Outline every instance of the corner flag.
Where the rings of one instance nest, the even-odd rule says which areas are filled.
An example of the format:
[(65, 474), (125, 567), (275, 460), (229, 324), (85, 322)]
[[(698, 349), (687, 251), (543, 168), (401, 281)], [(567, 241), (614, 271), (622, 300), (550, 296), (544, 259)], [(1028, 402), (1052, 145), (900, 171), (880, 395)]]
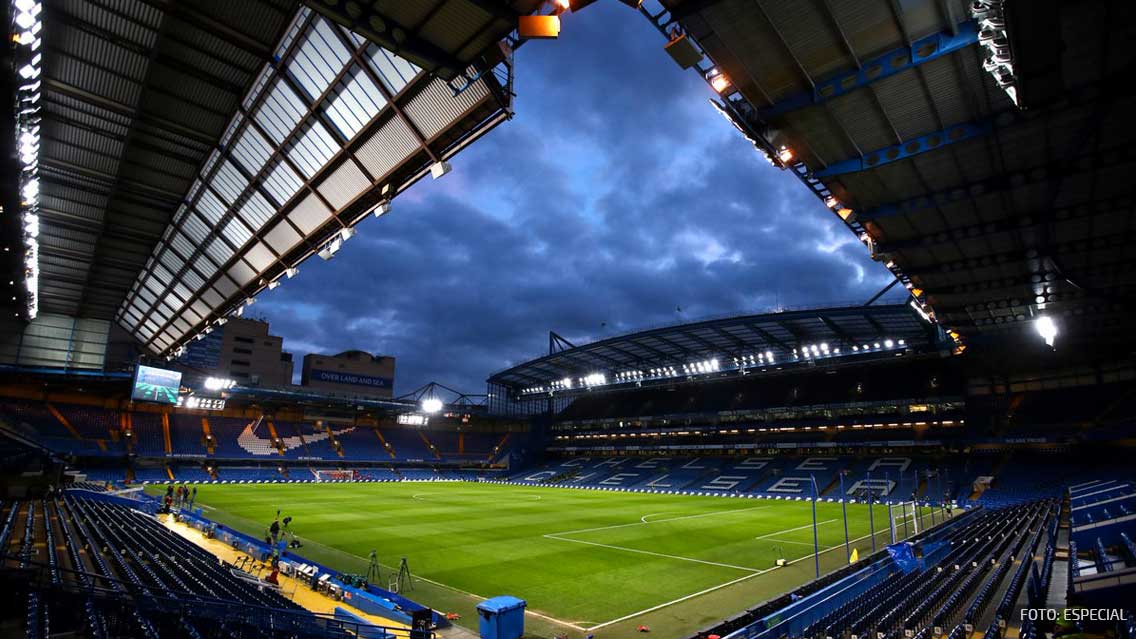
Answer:
[(853, 564), (857, 562), (859, 558), (858, 555), (858, 549), (854, 548), (851, 553), (849, 557), (849, 564)]

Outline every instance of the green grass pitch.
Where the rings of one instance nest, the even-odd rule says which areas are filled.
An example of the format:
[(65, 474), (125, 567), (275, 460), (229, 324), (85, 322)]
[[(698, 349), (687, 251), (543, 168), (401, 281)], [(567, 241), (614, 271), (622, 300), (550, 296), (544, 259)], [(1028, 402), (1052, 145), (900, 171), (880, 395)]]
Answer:
[[(631, 636), (637, 624), (650, 623), (655, 635), (678, 637), (786, 591), (814, 577), (811, 503), (800, 501), (644, 494), (549, 487), (444, 482), (406, 483), (201, 485), (197, 504), (206, 506), (205, 516), (260, 537), (277, 512), (293, 517), (292, 528), (306, 545), (299, 553), (342, 570), (361, 571), (372, 548), (384, 566), (396, 566), (404, 556), (417, 580), (410, 597), (440, 610), (461, 612), (464, 624), (476, 628), (475, 604), (485, 597), (510, 593), (528, 601), (528, 636), (582, 635), (589, 631), (603, 637)], [(840, 504), (822, 502), (817, 505), (822, 572), (845, 563), (843, 523)], [(868, 507), (848, 504), (849, 537), (862, 556), (871, 550)], [(886, 507), (877, 506), (874, 515), (878, 546), (888, 543)], [(775, 568), (779, 557), (795, 563)]]

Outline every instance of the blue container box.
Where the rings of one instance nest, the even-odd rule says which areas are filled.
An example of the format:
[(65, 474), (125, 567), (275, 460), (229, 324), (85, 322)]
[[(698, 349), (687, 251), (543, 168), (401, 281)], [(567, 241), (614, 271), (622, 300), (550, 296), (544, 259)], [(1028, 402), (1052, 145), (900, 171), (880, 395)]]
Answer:
[(524, 633), (524, 615), (526, 604), (524, 600), (510, 596), (499, 596), (486, 600), (477, 606), (479, 617), (479, 629), (481, 639), (519, 639)]

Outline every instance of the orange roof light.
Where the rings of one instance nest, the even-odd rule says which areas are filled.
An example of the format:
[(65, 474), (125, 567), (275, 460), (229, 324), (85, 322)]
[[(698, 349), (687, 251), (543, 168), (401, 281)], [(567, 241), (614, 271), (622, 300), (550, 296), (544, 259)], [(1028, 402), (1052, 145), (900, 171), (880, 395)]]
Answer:
[(731, 86), (729, 79), (723, 74), (719, 73), (713, 76), (710, 80), (711, 85), (714, 90), (719, 93), (723, 93), (728, 90)]

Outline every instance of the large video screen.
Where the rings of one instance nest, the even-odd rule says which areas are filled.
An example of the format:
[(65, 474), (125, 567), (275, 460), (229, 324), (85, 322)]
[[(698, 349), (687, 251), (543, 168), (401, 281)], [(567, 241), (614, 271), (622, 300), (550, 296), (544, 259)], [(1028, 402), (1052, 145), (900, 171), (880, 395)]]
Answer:
[(131, 396), (133, 400), (175, 405), (177, 401), (180, 388), (181, 372), (139, 365), (136, 371)]

